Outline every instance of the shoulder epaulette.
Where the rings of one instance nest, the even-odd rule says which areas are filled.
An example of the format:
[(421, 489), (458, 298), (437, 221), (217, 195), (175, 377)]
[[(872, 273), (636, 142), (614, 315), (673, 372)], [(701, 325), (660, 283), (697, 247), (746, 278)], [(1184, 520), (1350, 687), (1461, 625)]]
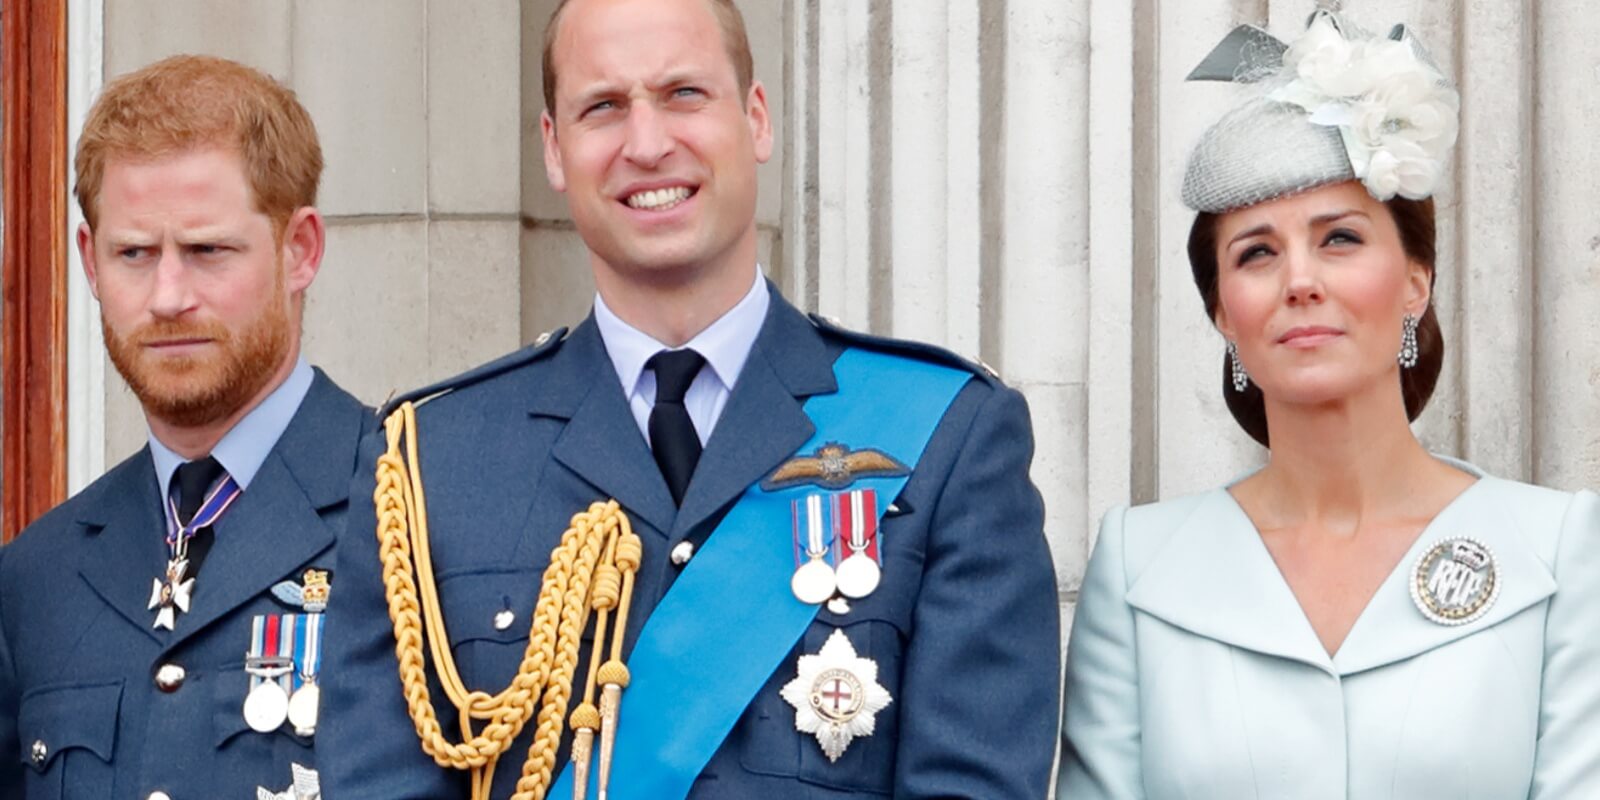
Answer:
[(450, 378), (393, 397), (381, 407), (378, 416), (384, 420), (396, 409), (407, 402), (420, 403), (462, 388), (487, 380), (534, 361), (556, 350), (565, 339), (568, 332), (568, 328), (562, 327), (541, 334), (528, 346)]
[(822, 332), (852, 344), (933, 362), (966, 370), (991, 383), (1000, 383), (1000, 376), (993, 368), (978, 360), (967, 358), (945, 348), (924, 342), (874, 335), (846, 328), (836, 319), (815, 314), (807, 314), (810, 321)]

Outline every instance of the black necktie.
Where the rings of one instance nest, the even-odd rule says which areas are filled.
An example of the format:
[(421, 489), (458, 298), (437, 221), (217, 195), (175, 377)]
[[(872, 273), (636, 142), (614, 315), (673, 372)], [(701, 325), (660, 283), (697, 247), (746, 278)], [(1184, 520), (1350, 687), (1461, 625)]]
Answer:
[[(207, 493), (224, 474), (224, 469), (215, 458), (208, 456), (200, 460), (184, 463), (177, 468), (174, 478), (178, 494), (178, 518), (180, 525), (184, 525), (196, 515), (204, 501)], [(186, 575), (192, 577), (197, 574), (201, 563), (211, 548), (214, 538), (211, 526), (207, 526), (194, 532), (187, 545), (187, 557), (189, 562)]]
[(656, 374), (656, 397), (648, 422), (649, 438), (654, 457), (665, 479), (675, 504), (680, 505), (701, 453), (701, 444), (684, 402), (684, 397), (690, 385), (705, 363), (705, 359), (693, 349), (659, 351), (645, 364)]

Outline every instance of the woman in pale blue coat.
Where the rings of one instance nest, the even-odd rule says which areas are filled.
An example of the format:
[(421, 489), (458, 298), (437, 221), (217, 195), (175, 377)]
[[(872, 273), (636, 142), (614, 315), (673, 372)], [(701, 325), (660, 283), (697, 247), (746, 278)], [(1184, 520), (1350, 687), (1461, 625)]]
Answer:
[(1189, 257), (1208, 314), (1228, 342), (1223, 388), (1236, 421), (1271, 452), (1265, 468), (1209, 493), (1108, 513), (1084, 581), (1068, 652), (1060, 798), (1600, 798), (1600, 502), (1593, 493), (1564, 493), (1488, 476), (1470, 465), (1429, 455), (1408, 427), (1432, 393), (1444, 347), (1430, 301), (1435, 269), (1433, 192), (1456, 134), (1457, 94), (1403, 28), (1382, 39), (1367, 36), (1323, 13), (1289, 49), (1258, 29), (1237, 30), (1191, 77), (1263, 81), (1264, 91), (1208, 130), (1191, 161), (1183, 193), (1197, 211)]

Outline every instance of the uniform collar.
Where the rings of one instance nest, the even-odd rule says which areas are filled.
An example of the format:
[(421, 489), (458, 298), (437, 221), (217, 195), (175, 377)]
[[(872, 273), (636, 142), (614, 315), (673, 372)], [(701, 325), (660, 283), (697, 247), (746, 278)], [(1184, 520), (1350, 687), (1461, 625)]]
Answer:
[[(725, 390), (732, 391), (760, 332), (771, 301), (767, 286), (758, 266), (753, 284), (744, 297), (732, 308), (682, 347), (695, 350), (702, 355)], [(657, 352), (671, 348), (624, 321), (606, 305), (598, 292), (595, 299), (594, 320), (622, 387), (625, 397), (632, 397), (644, 372), (646, 362)]]
[[(313, 383), (314, 372), (303, 357), (298, 357), (290, 375), (260, 403), (236, 423), (213, 448), (211, 453), (241, 488), (247, 488), (290, 423)], [(170, 484), (174, 471), (187, 460), (159, 441), (152, 431), (147, 438), (162, 497), (170, 497)]]
[[(1556, 586), (1553, 575), (1506, 506), (1505, 481), (1486, 475), (1473, 466), (1445, 459), (1480, 478), (1434, 517), (1375, 593), (1334, 656), (1329, 657), (1251, 521), (1224, 487), (1203, 495), (1187, 518), (1150, 554), (1147, 563), (1132, 577), (1126, 602), (1141, 611), (1189, 632), (1248, 650), (1299, 661), (1336, 675), (1350, 675), (1409, 658), (1496, 624), (1553, 594)], [(1486, 615), (1472, 623), (1453, 627), (1432, 623), (1421, 614), (1411, 598), (1409, 580), (1418, 558), (1442, 540), (1469, 536), (1490, 546), (1503, 589)]]

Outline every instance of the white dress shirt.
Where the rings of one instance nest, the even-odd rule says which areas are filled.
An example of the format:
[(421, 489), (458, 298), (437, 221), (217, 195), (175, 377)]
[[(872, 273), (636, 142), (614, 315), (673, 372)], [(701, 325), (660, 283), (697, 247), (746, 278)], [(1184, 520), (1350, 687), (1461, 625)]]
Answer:
[(696, 376), (685, 395), (684, 402), (703, 447), (707, 442), (756, 340), (770, 305), (770, 295), (759, 266), (753, 285), (740, 302), (680, 348), (670, 348), (619, 318), (597, 293), (594, 312), (597, 326), (641, 434), (649, 441), (648, 420), (656, 397), (656, 378), (654, 371), (646, 368), (646, 362), (660, 350), (693, 349), (705, 358), (706, 364)]

